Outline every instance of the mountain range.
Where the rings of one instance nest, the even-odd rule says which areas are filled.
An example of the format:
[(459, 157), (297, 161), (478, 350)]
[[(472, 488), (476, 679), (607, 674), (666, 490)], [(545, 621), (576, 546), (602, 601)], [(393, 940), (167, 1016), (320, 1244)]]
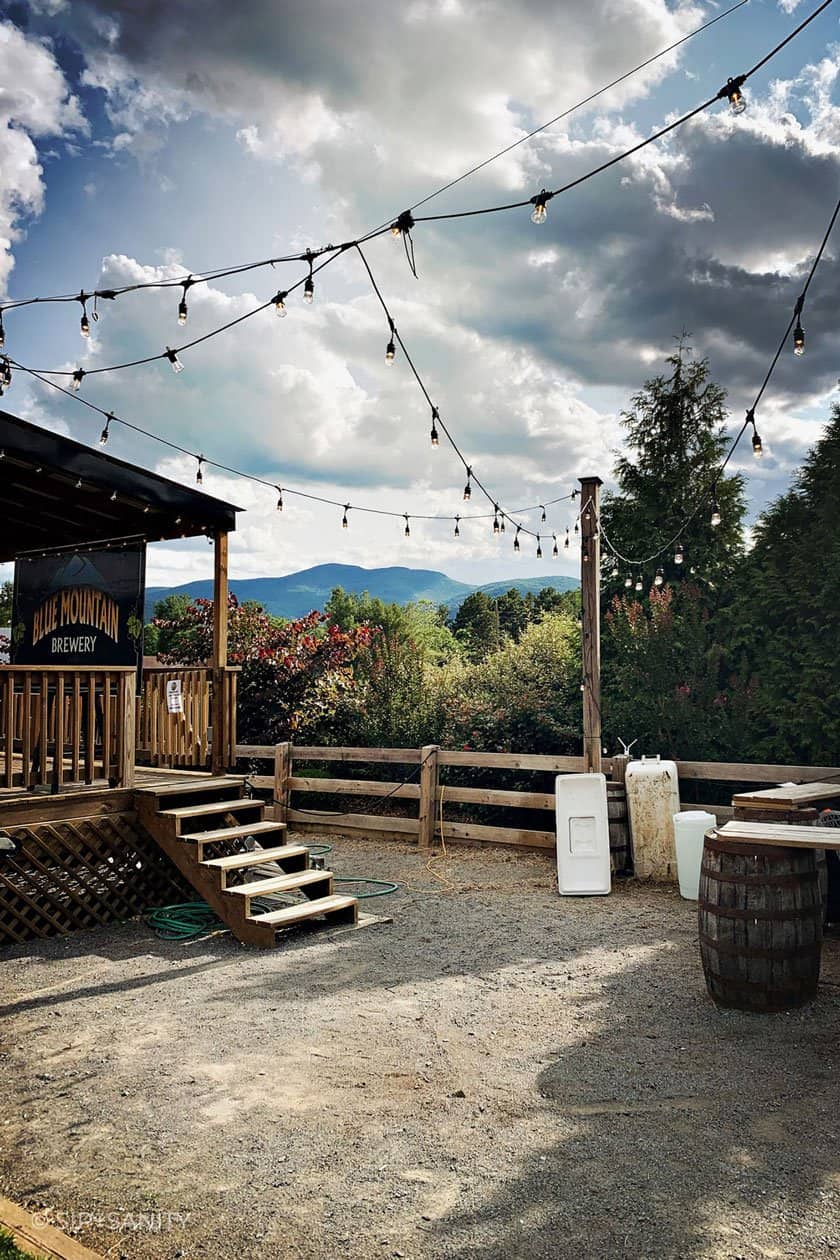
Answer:
[[(579, 580), (564, 576), (519, 577), (477, 586), (457, 581), (438, 571), (395, 567), (369, 569), (346, 564), (323, 564), (284, 576), (231, 580), (230, 588), (240, 601), (253, 600), (258, 602), (272, 615), (290, 619), (298, 618), (315, 609), (322, 611), (334, 587), (339, 586), (351, 593), (367, 593), (389, 603), (403, 604), (421, 599), (446, 604), (453, 616), (466, 596), (480, 589), (493, 598), (515, 587), (522, 595), (549, 587), (560, 592), (578, 588)], [(151, 587), (146, 590), (145, 619), (151, 620), (155, 603), (166, 596), (184, 594), (191, 599), (204, 598), (213, 599), (212, 580), (194, 581), (174, 587)]]

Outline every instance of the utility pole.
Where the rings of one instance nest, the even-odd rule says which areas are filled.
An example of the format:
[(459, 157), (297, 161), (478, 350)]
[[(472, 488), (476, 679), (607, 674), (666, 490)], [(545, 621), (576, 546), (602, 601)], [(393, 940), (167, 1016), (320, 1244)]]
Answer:
[(583, 753), (587, 772), (601, 772), (601, 739), (600, 598), (600, 533), (599, 528), (601, 479), (597, 477), (580, 478), (581, 492), (581, 583), (582, 651)]

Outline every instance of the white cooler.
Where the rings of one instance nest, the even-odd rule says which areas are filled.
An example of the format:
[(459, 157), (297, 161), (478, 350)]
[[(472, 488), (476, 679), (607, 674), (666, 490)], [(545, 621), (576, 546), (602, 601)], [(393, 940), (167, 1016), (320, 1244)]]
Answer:
[(698, 900), (700, 876), (705, 834), (709, 829), (716, 826), (716, 816), (706, 811), (698, 810), (691, 810), (674, 813), (673, 818), (679, 887), (681, 895), (684, 899)]
[(607, 895), (611, 890), (611, 878), (606, 779), (602, 773), (559, 775), (556, 780), (556, 848), (558, 888), (561, 895)]

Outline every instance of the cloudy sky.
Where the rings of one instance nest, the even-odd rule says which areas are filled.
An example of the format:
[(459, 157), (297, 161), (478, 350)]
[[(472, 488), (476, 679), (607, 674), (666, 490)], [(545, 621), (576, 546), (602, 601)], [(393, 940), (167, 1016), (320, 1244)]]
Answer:
[[(7, 300), (205, 271), (353, 238), (374, 227), (721, 11), (717, 4), (634, 0), (456, 0), (356, 1), (188, 0), (23, 0), (0, 7), (0, 291)], [(733, 118), (724, 104), (550, 205), (545, 225), (532, 225), (527, 210), (416, 227), (417, 279), (410, 275), (402, 245), (388, 234), (368, 245), (368, 259), (441, 413), (477, 472), (509, 511), (568, 493), (582, 473), (608, 477), (622, 435), (617, 414), (685, 329), (729, 395), (734, 427), (763, 376), (838, 194), (840, 8), (831, 7), (748, 84), (748, 111)], [(431, 449), (428, 410), (402, 358), (385, 367), (386, 324), (358, 259), (348, 252), (323, 271), (311, 307), (292, 296), (282, 322), (269, 310), (184, 355), (183, 374), (158, 364), (85, 380), (84, 397), (206, 456), (313, 494), (407, 513), (463, 513), (463, 469), (447, 444)], [(429, 204), (430, 214), (516, 200), (571, 180), (706, 98), (786, 35), (816, 3), (752, 0), (707, 32)], [(343, 532), (340, 512), (290, 497), (280, 516), (272, 492), (210, 471), (204, 488), (246, 508), (232, 550), (233, 577), (285, 573), (324, 561), (437, 568), (466, 581), (575, 571), (573, 561), (512, 554), (510, 535), (498, 542), (485, 522), (473, 525), (415, 524), (355, 513)], [(106, 305), (88, 343), (80, 337), (78, 306), (33, 307), (5, 314), (6, 352), (34, 368), (88, 368), (157, 353), (240, 315), (302, 277), (299, 262), (197, 287), (190, 291), (188, 329), (177, 328), (178, 290), (138, 292)], [(837, 395), (836, 294), (840, 269), (831, 256), (819, 270), (805, 314), (807, 355), (785, 354), (758, 420), (769, 455), (760, 465), (745, 455), (752, 512), (785, 487)], [(13, 412), (96, 445), (102, 423), (95, 415), (18, 374), (3, 403)], [(201, 540), (150, 548), (149, 579), (157, 585), (210, 575), (210, 551)], [(108, 451), (192, 483), (196, 465), (115, 427)], [(548, 529), (562, 534), (573, 517), (565, 504), (550, 512)]]

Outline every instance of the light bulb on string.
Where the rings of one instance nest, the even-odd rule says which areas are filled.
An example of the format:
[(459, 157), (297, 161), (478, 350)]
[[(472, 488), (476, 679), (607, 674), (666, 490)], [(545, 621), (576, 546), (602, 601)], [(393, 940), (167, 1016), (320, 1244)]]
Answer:
[(543, 188), (540, 193), (531, 198), (531, 202), (533, 209), (530, 216), (533, 223), (539, 225), (545, 223), (547, 216), (547, 203), (553, 195)]
[(616, 580), (619, 576), (619, 570), (618, 566), (614, 564), (611, 571), (611, 578)]
[(179, 326), (186, 326), (188, 315), (188, 308), (185, 295), (183, 296), (178, 307), (178, 322)]
[(684, 548), (678, 543), (674, 555), (674, 563), (677, 565), (682, 565), (684, 561)]
[(454, 530), (454, 537), (460, 537), (460, 531), (459, 527), (460, 517), (456, 515), (454, 519), (455, 523)]
[(580, 531), (579, 526), (579, 522), (576, 520), (574, 524), (574, 533), (575, 535), (579, 535)]
[(654, 585), (657, 587), (661, 587), (664, 582), (664, 572), (661, 567), (657, 568), (654, 579)]
[(204, 460), (204, 456), (200, 455), (197, 457), (198, 461), (196, 476), (196, 485), (203, 485), (203, 474), (202, 467)]
[(280, 318), (285, 318), (288, 312), (285, 303), (285, 299), (287, 296), (287, 291), (278, 291), (273, 300), (274, 304), (275, 314)]
[(110, 424), (113, 418), (113, 413), (109, 413), (106, 419), (105, 424), (99, 438), (99, 443), (104, 446), (108, 442), (110, 434), (109, 432), (110, 428)]
[(545, 523), (547, 521), (546, 510), (544, 505), (540, 505), (541, 509), (542, 509), (541, 514), (541, 523)]
[(303, 300), (308, 303), (312, 303), (314, 296), (313, 261), (313, 257), (310, 251), (307, 251), (305, 258), (309, 265), (309, 272), (304, 285)]
[(718, 94), (719, 99), (725, 97), (728, 101), (732, 113), (737, 115), (743, 112), (746, 108), (746, 102), (742, 92), (742, 88), (744, 81), (744, 76), (739, 76), (735, 78), (730, 78)]
[(721, 514), (718, 502), (714, 500), (710, 520), (711, 527), (718, 527), (721, 523)]
[(405, 523), (404, 534), (406, 538), (410, 537), (410, 529), (409, 518), (408, 514), (404, 514)]
[(494, 514), (493, 531), (494, 535), (498, 535), (500, 533), (499, 504), (494, 504)]
[(471, 498), (471, 483), (472, 471), (469, 466), (467, 469), (467, 480), (464, 488), (463, 495), (464, 501), (469, 501)]
[(434, 447), (439, 447), (439, 434), (436, 426), (436, 422), (439, 418), (439, 413), (437, 407), (432, 407), (432, 424), (430, 434), (431, 445)]
[(564, 549), (567, 550), (570, 548), (570, 532), (567, 526), (565, 533), (564, 545)]
[(503, 511), (500, 518), (500, 533), (504, 534), (506, 532), (505, 515)]
[(389, 320), (391, 336), (386, 348), (385, 357), (386, 366), (391, 366), (394, 362), (396, 350), (394, 335), (395, 335), (395, 327), (393, 320)]
[(800, 322), (797, 320), (793, 336), (793, 352), (797, 357), (801, 357), (805, 351), (805, 334)]
[(631, 575), (627, 575), (624, 580), (624, 585), (626, 589), (630, 589), (633, 584), (633, 580)]
[(344, 510), (341, 525), (343, 529), (348, 529), (349, 523), (347, 514), (350, 509), (350, 505), (345, 503)]
[(283, 512), (284, 508), (282, 493), (282, 487), (279, 485), (275, 487), (277, 491), (278, 495), (276, 506), (276, 512)]
[(83, 369), (78, 368), (72, 373), (71, 388), (73, 392), (79, 392), (83, 380), (86, 373)]
[(178, 357), (176, 352), (167, 346), (165, 349), (165, 355), (169, 362), (174, 373), (178, 374), (182, 372), (185, 367)]
[(552, 552), (553, 557), (559, 557), (559, 550), (557, 541), (556, 534), (552, 534), (553, 543), (553, 547)]
[(518, 524), (516, 528), (516, 533), (514, 538), (513, 549), (516, 553), (520, 552), (521, 548), (519, 540), (519, 535), (521, 527)]
[(642, 579), (640, 574), (636, 579), (634, 584), (634, 588), (636, 592), (641, 592), (643, 589), (643, 584)]
[(542, 558), (541, 539), (539, 533), (537, 536), (536, 558), (540, 559)]
[(400, 214), (396, 221), (391, 224), (390, 229), (391, 235), (398, 239), (404, 232), (409, 232), (415, 226), (415, 222), (410, 211), (406, 210)]
[(752, 437), (752, 444), (753, 454), (755, 458), (761, 458), (763, 454), (763, 450), (762, 439), (755, 428)]

